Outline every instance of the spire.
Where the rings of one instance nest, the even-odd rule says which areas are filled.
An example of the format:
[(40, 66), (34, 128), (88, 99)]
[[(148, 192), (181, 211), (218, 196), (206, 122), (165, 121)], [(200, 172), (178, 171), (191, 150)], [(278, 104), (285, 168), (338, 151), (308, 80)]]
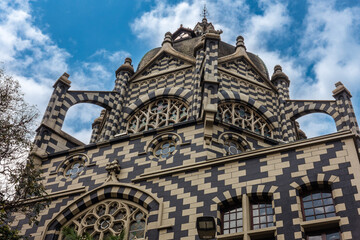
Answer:
[(207, 18), (209, 15), (208, 11), (205, 4), (201, 14), (200, 15), (202, 18), (203, 16), (202, 22), (198, 22), (194, 28), (194, 30), (193, 30), (196, 36), (200, 36), (207, 33), (212, 32), (212, 33), (221, 34), (222, 32), (222, 30), (215, 30), (213, 25), (212, 24), (212, 23), (207, 21)]
[(207, 18), (205, 17), (209, 16), (209, 14), (206, 7), (206, 4), (204, 4), (204, 6), (202, 14), (200, 14), (201, 18), (202, 16), (203, 18), (202, 22), (205, 23), (207, 23)]

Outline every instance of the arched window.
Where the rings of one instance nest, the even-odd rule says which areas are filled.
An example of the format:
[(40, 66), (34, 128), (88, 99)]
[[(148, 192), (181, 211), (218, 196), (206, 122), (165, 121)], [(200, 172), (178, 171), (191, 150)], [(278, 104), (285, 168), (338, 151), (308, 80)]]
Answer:
[(222, 229), (223, 234), (229, 234), (243, 231), (243, 210), (241, 205), (237, 205), (239, 206), (234, 207), (231, 209), (223, 212), (222, 219)]
[(217, 118), (220, 121), (234, 125), (235, 125), (241, 128), (246, 129), (260, 135), (267, 137), (273, 137), (273, 133), (269, 125), (260, 115), (250, 108), (243, 104), (237, 103), (219, 103)]
[[(257, 239), (269, 239), (274, 240), (275, 228), (275, 219), (272, 199), (268, 196), (255, 197), (251, 197), (246, 194), (243, 194), (241, 200), (238, 198), (233, 198), (228, 202), (226, 202), (220, 206), (221, 226), (221, 233), (224, 235), (232, 234), (228, 236), (223, 236), (227, 239), (242, 239), (248, 236), (250, 240), (256, 235)], [(244, 223), (250, 223), (245, 225)]]
[(148, 215), (145, 209), (129, 201), (116, 199), (112, 199), (110, 200), (105, 200), (91, 207), (72, 219), (66, 226), (72, 228), (80, 235), (88, 234), (95, 240), (104, 240), (106, 237), (120, 235), (123, 230), (125, 234), (125, 239), (141, 239), (145, 238), (145, 232), (147, 217)]
[(175, 99), (160, 99), (152, 102), (146, 105), (139, 110), (129, 119), (127, 128), (129, 133), (133, 133), (150, 130), (161, 127), (170, 125), (187, 120), (188, 116), (188, 106), (183, 102), (179, 100)]
[(334, 203), (333, 200), (331, 192), (328, 190), (321, 190), (319, 191), (313, 191), (309, 193), (304, 194), (302, 197), (302, 206), (303, 216), (305, 221), (325, 218), (332, 217), (336, 216)]

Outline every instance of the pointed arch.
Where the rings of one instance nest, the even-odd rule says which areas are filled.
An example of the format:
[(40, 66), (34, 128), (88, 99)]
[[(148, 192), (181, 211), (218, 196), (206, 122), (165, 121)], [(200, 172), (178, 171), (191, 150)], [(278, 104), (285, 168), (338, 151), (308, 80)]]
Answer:
[[(146, 190), (134, 185), (122, 183), (108, 183), (81, 196), (54, 217), (52, 221), (50, 221), (43, 236), (43, 240), (57, 239), (60, 233), (61, 228), (69, 221), (78, 214), (91, 206), (100, 202), (106, 199), (121, 199), (133, 202), (141, 206), (149, 212), (148, 223), (157, 222), (156, 226), (159, 228), (162, 226), (162, 213), (163, 205), (162, 201), (153, 194)], [(155, 229), (148, 229), (147, 234), (154, 234)]]
[(224, 102), (230, 100), (234, 100), (240, 102), (242, 102), (251, 107), (255, 109), (260, 113), (276, 128), (278, 127), (277, 118), (263, 105), (259, 102), (250, 97), (249, 96), (242, 93), (231, 91), (223, 90), (219, 92), (218, 96), (219, 102)]

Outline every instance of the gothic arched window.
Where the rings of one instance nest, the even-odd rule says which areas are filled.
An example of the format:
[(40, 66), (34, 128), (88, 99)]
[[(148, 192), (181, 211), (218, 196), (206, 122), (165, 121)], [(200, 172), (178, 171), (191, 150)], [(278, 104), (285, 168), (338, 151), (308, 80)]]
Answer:
[(71, 220), (66, 226), (72, 228), (80, 235), (88, 234), (95, 240), (104, 240), (106, 237), (120, 235), (123, 231), (125, 234), (125, 239), (131, 240), (136, 239), (141, 239), (145, 238), (145, 233), (146, 223), (148, 215), (145, 209), (129, 201), (116, 199), (112, 199), (110, 200), (105, 200), (91, 207)]
[(188, 117), (188, 106), (183, 102), (179, 100), (173, 99), (160, 99), (152, 102), (146, 105), (139, 110), (129, 119), (127, 128), (129, 133), (134, 133), (153, 129), (165, 126), (172, 125), (179, 122), (185, 121)]
[(273, 137), (273, 133), (269, 125), (260, 115), (250, 108), (243, 104), (237, 103), (224, 103), (220, 104), (219, 103), (217, 118), (220, 121), (234, 125), (239, 127), (256, 133), (263, 136), (268, 137)]

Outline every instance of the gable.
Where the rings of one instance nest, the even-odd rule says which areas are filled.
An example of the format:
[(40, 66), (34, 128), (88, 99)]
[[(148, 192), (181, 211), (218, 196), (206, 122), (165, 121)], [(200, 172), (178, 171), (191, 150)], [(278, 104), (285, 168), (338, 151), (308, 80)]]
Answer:
[(244, 58), (240, 56), (240, 58), (230, 60), (230, 61), (219, 63), (219, 72), (223, 71), (224, 72), (229, 73), (244, 80), (248, 80), (250, 82), (269, 88), (273, 88), (273, 87), (269, 81), (261, 74), (259, 72), (255, 67)]
[(153, 75), (161, 74), (169, 71), (173, 71), (182, 68), (191, 66), (191, 64), (187, 62), (180, 58), (178, 58), (174, 56), (167, 53), (163, 53), (155, 59), (149, 66), (142, 70), (140, 75), (139, 76), (139, 77), (143, 77)]

